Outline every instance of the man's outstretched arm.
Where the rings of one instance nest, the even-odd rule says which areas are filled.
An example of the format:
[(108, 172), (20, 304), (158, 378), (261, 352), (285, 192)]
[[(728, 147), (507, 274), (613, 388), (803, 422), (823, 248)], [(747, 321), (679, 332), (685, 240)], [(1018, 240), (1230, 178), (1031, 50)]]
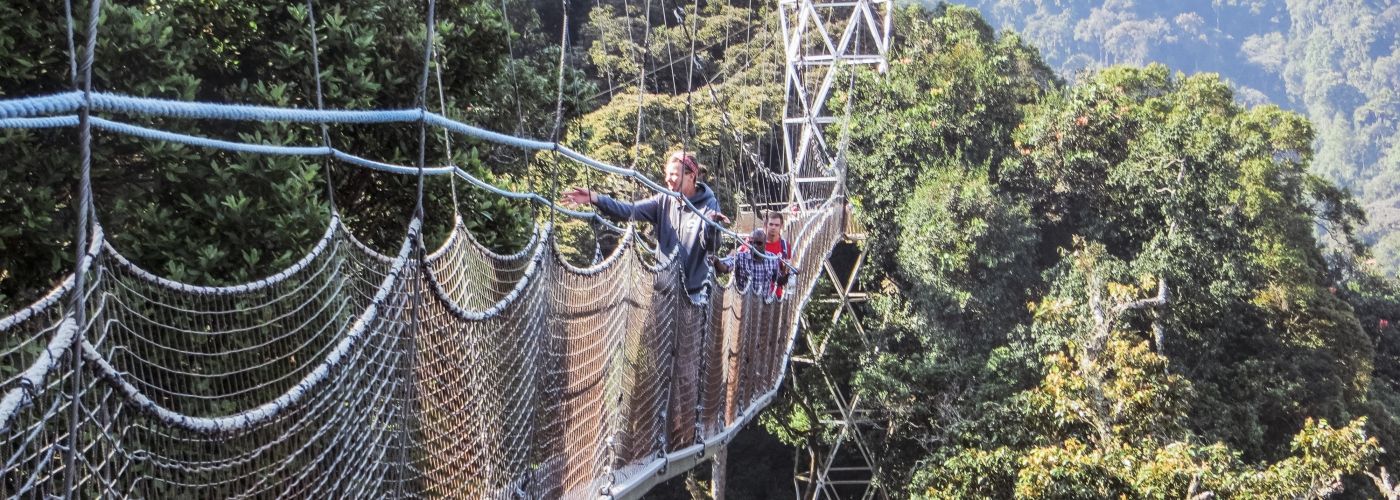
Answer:
[(613, 218), (655, 223), (660, 220), (661, 210), (661, 201), (659, 195), (632, 202), (623, 202), (587, 189), (574, 187), (563, 192), (564, 200), (577, 205), (590, 204), (594, 205), (600, 213)]

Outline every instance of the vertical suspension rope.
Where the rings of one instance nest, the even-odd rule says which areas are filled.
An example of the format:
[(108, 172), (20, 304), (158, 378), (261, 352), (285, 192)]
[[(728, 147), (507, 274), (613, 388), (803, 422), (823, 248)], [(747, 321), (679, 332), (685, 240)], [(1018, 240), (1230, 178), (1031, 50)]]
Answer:
[[(650, 57), (649, 47), (651, 26), (650, 19), (651, 0), (646, 0), (643, 7), (644, 28), (641, 46), (642, 48), (641, 59), (638, 64), (637, 86), (638, 84), (637, 114), (635, 134), (633, 159), (631, 167), (635, 170), (640, 159), (643, 120), (644, 98), (646, 91), (646, 64)], [(631, 30), (628, 26), (629, 41), (631, 39)]]
[[(555, 116), (550, 135), (550, 142), (557, 146), (563, 123), (564, 89), (564, 73), (566, 66), (569, 43), (570, 4), (568, 0), (561, 0), (561, 30), (557, 77), (556, 82), (557, 86)], [(559, 193), (559, 178), (558, 157), (557, 152), (552, 158), (552, 169), (550, 193)], [(556, 211), (550, 210), (550, 226), (554, 226)]]
[[(693, 0), (692, 27), (688, 32), (690, 42), (689, 61), (686, 78), (686, 118), (685, 137), (686, 145), (683, 149), (689, 150), (688, 143), (696, 135), (696, 131), (693, 108), (693, 96), (694, 74), (697, 62), (696, 57), (697, 46), (698, 26), (700, 14), (698, 0)], [(680, 23), (684, 31), (684, 18)]]
[(75, 90), (79, 90), (79, 77), (77, 59), (77, 55), (75, 45), (74, 22), (72, 11), (72, 0), (65, 0), (64, 5), (65, 21), (66, 39), (69, 56), (69, 62), (70, 84)]
[[(522, 103), (518, 73), (515, 61), (517, 56), (513, 39), (515, 33), (509, 14), (507, 0), (500, 0), (500, 11), (506, 31), (505, 35), (508, 52), (507, 67), (512, 92), (511, 96), (513, 101), (516, 116), (515, 131), (516, 135), (525, 135), (526, 121)], [(541, 462), (543, 455), (540, 450), (535, 418), (536, 408), (526, 422), (526, 455), (530, 461)], [(535, 490), (535, 467), (526, 467), (519, 488), (519, 496), (524, 496)], [(539, 192), (535, 176), (528, 174), (532, 156), (526, 152), (522, 157), (528, 192)], [(470, 389), (477, 398), (484, 392), (478, 377), (474, 377), (470, 384)], [(486, 441), (488, 429), (483, 428), (474, 433), (477, 447)], [(536, 203), (530, 203), (532, 214), (532, 223), (539, 222), (541, 206)], [(477, 338), (474, 336), (467, 341), (471, 343), (470, 352), (478, 352)], [(439, 92), (442, 93), (442, 81), (439, 67)], [(541, 356), (537, 354), (530, 362), (538, 362)], [(454, 210), (457, 205), (455, 187), (454, 183)], [(442, 105), (446, 114), (445, 100)], [(548, 335), (548, 327), (543, 335)], [(547, 241), (537, 244), (549, 244)], [(444, 130), (444, 137), (449, 135)], [(551, 216), (556, 211), (550, 210)]]
[[(683, 278), (678, 276), (674, 281), (678, 291), (671, 293), (672, 307), (671, 312), (668, 316), (676, 325), (672, 328), (673, 336), (669, 348), (664, 351), (671, 358), (669, 363), (658, 361), (657, 366), (670, 366), (669, 374), (663, 377), (662, 390), (656, 415), (656, 434), (654, 438), (657, 456), (663, 463), (660, 470), (664, 471), (669, 468), (670, 426), (670, 403), (676, 371), (677, 351), (678, 347), (675, 341), (680, 331), (679, 323), (676, 317), (679, 313), (680, 300), (676, 299), (684, 292)], [(643, 31), (641, 50), (636, 79), (637, 87), (637, 102), (635, 134), (631, 167), (636, 170), (641, 159), (645, 100), (647, 86), (648, 64), (651, 59), (650, 43), (652, 25), (650, 21), (652, 5), (651, 0), (645, 0), (642, 7)], [(629, 40), (631, 40), (631, 31), (629, 26)], [(652, 74), (660, 71), (653, 68)], [(672, 70), (673, 82), (674, 88), (674, 74)]]
[[(689, 62), (687, 76), (687, 91), (686, 102), (688, 127), (686, 132), (691, 137), (697, 134), (695, 123), (693, 116), (694, 74), (699, 64), (697, 49), (699, 31), (700, 11), (699, 0), (693, 0), (691, 28), (687, 30), (690, 41)], [(707, 342), (723, 342), (722, 338), (711, 340), (714, 306), (711, 302), (704, 307), (701, 318), (701, 355), (699, 372), (703, 377), (709, 368), (709, 350), (706, 346)], [(700, 408), (703, 407), (704, 391), (700, 389), (697, 393), (696, 431), (696, 441), (702, 445), (701, 453), (704, 453), (704, 440)], [(702, 69), (702, 77), (705, 81), (705, 87), (713, 94), (712, 82), (705, 77)], [(718, 291), (708, 299), (723, 301), (723, 294)], [(727, 122), (722, 109), (716, 98), (716, 105)], [(697, 216), (705, 216), (697, 213)]]
[(569, 13), (570, 5), (569, 0), (561, 0), (562, 18), (561, 23), (560, 52), (558, 61), (556, 102), (555, 117), (550, 135), (550, 142), (557, 144), (563, 121), (564, 79), (564, 72), (566, 68), (569, 45), (569, 28), (570, 18)]
[[(679, 86), (675, 69), (675, 58), (670, 38), (670, 36), (666, 36), (665, 39), (668, 63), (666, 68), (670, 74), (672, 86), (670, 90), (674, 93), (678, 91)], [(663, 26), (665, 26), (666, 13), (667, 9), (665, 0), (660, 0), (660, 7)]]
[[(694, 122), (693, 93), (696, 46), (696, 35), (698, 34), (699, 4), (698, 0), (693, 0), (692, 25), (693, 29), (685, 30), (685, 17), (678, 20), (683, 32), (687, 32), (690, 43), (689, 62), (686, 75), (686, 99), (682, 149), (684, 155), (689, 155), (690, 147), (696, 132)], [(701, 306), (699, 326), (699, 359), (695, 374), (696, 396), (693, 425), (695, 442), (701, 445), (700, 454), (704, 454), (704, 442), (702, 425), (703, 413), (704, 389), (702, 385), (707, 363), (707, 353), (706, 342), (708, 341), (710, 304), (707, 302)], [(702, 225), (702, 247), (709, 242), (703, 242), (705, 232)], [(688, 298), (689, 292), (682, 285), (682, 290)], [(678, 10), (684, 15), (684, 8), (678, 6)], [(705, 217), (702, 213), (697, 212), (694, 216)], [(699, 173), (698, 168), (695, 174), (697, 184)], [(706, 297), (710, 300), (714, 300), (718, 297)], [(668, 53), (670, 48), (668, 37)], [(688, 306), (696, 306), (693, 302)]]
[[(650, 19), (652, 0), (644, 0), (642, 10), (643, 32), (637, 78), (637, 121), (634, 141), (633, 166), (634, 170), (640, 160), (643, 129), (644, 103), (647, 86), (647, 64), (651, 58), (650, 46), (652, 25)], [(670, 383), (662, 383), (662, 393), (659, 397), (659, 407), (656, 413), (656, 434), (655, 438), (657, 454), (663, 461), (667, 461), (667, 449), (669, 445), (669, 403), (671, 395)], [(674, 376), (675, 343), (672, 339), (670, 353), (672, 359), (670, 375)], [(658, 374), (663, 363), (658, 361)], [(668, 469), (668, 465), (663, 465), (662, 470)], [(672, 317), (673, 321), (675, 312), (673, 309)]]
[(416, 165), (418, 181), (417, 186), (415, 216), (421, 220), (424, 215), (424, 193), (425, 175), (423, 170), (426, 162), (427, 127), (426, 118), (427, 111), (426, 98), (432, 58), (434, 50), (435, 12), (435, 0), (427, 0), (427, 7), (425, 42), (423, 65), (416, 101), (419, 112), (419, 144), (417, 161)]
[[(670, 265), (679, 270), (676, 274), (676, 302), (677, 306), (673, 328), (671, 375), (672, 382), (670, 385), (673, 391), (677, 389), (676, 380), (683, 380), (678, 373), (677, 367), (679, 360), (680, 341), (684, 333), (684, 326), (680, 319), (687, 307), (693, 306), (689, 299), (689, 295), (684, 274), (677, 262), (672, 261)], [(671, 75), (673, 93), (678, 91), (678, 87), (674, 65), (675, 60), (670, 37), (666, 36), (666, 49), (669, 62), (667, 68)], [(682, 155), (688, 154), (688, 137), (683, 131), (682, 136)], [(665, 25), (666, 7), (665, 0), (661, 0), (662, 20)], [(681, 227), (681, 212), (677, 210), (674, 227)], [(668, 394), (668, 401), (672, 398), (675, 394)], [(682, 203), (678, 198), (674, 203)], [(687, 110), (687, 120), (689, 115), (689, 110)], [(670, 431), (668, 427), (668, 442)]]
[[(77, 471), (78, 436), (82, 385), (82, 359), (79, 353), (85, 338), (86, 309), (85, 292), (86, 285), (85, 266), (90, 225), (95, 225), (92, 202), (91, 169), (92, 158), (90, 113), (91, 107), (92, 69), (95, 55), (97, 31), (102, 0), (91, 0), (86, 47), (82, 63), (78, 71), (72, 74), (81, 78), (80, 89), (83, 94), (83, 101), (79, 111), (79, 140), (81, 168), (77, 220), (76, 256), (74, 282), (73, 315), (79, 330), (69, 347), (71, 386), (68, 429), (64, 459), (64, 472), (65, 498), (72, 498)], [(75, 53), (70, 51), (70, 69), (74, 67)], [(73, 24), (68, 22), (68, 33), (71, 45)], [(71, 13), (71, 0), (65, 1), (65, 9)]]
[[(319, 111), (324, 109), (324, 104), (322, 82), (322, 75), (319, 63), (318, 37), (316, 29), (317, 25), (314, 7), (314, 0), (307, 0), (308, 25), (310, 40), (315, 89), (316, 109)], [(334, 193), (332, 171), (333, 163), (328, 155), (321, 160), (325, 173), (326, 188), (329, 212), (334, 216), (337, 212)], [(320, 126), (321, 131), (322, 145), (330, 151), (331, 145), (328, 123), (322, 122)]]
[[(444, 116), (448, 116), (448, 110), (446, 104), (444, 87), (441, 69), (442, 64), (440, 55), (434, 51), (433, 56), (440, 112)], [(454, 220), (460, 218), (459, 206), (455, 179), (456, 175), (448, 175)], [(451, 134), (447, 129), (443, 129), (442, 132), (446, 157), (449, 164), (455, 164), (452, 151)]]
[(427, 251), (423, 239), (422, 222), (424, 218), (425, 176), (427, 133), (427, 90), (434, 52), (435, 16), (435, 0), (427, 0), (423, 68), (420, 78), (416, 102), (420, 114), (418, 156), (416, 161), (417, 179), (416, 205), (413, 217), (419, 222), (419, 229), (409, 235), (415, 256), (416, 271), (413, 275), (413, 290), (411, 304), (411, 327), (401, 340), (402, 346), (400, 355), (405, 358), (401, 374), (399, 433), (399, 459), (400, 475), (398, 483), (399, 498), (405, 498), (403, 490), (414, 467), (410, 466), (409, 448), (413, 437), (410, 428), (410, 409), (416, 373), (417, 351), (416, 337), (421, 330), (422, 318), (422, 289), (423, 273), (430, 272), (426, 260)]
[[(502, 21), (506, 28), (506, 42), (508, 50), (507, 68), (512, 88), (512, 98), (516, 112), (516, 119), (515, 132), (517, 136), (524, 136), (526, 123), (520, 96), (520, 88), (515, 64), (516, 54), (514, 47), (513, 37), (515, 33), (508, 14), (507, 0), (500, 0), (500, 5)], [(538, 192), (535, 176), (529, 175), (530, 155), (526, 153), (522, 155), (525, 168), (525, 174), (528, 192)], [(532, 219), (537, 221), (541, 207), (537, 204), (531, 202)]]

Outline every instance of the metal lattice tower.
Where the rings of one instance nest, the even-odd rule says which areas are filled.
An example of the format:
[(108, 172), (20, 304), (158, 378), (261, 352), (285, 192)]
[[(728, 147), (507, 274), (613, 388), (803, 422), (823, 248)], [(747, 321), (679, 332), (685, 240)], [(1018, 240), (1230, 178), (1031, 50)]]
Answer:
[[(832, 338), (837, 335), (854, 334), (866, 349), (875, 349), (862, 325), (855, 306), (867, 299), (866, 293), (859, 290), (859, 274), (865, 262), (865, 230), (853, 221), (847, 224), (845, 241), (839, 244), (831, 259), (823, 265), (825, 275), (832, 285), (832, 294), (825, 297), (814, 296), (813, 301), (833, 306), (829, 322), (834, 327), (818, 339), (804, 321), (802, 325), (809, 333), (804, 335), (807, 351), (802, 355), (791, 358), (794, 364), (792, 383), (799, 386), (803, 383), (797, 376), (797, 364), (805, 365), (804, 371), (813, 371), (821, 377), (816, 387), (798, 388), (797, 393), (803, 397), (822, 398), (821, 405), (809, 400), (808, 406), (825, 408), (818, 423), (828, 428), (837, 437), (829, 446), (809, 445), (804, 458), (800, 451), (795, 464), (795, 480), (806, 485), (798, 492), (801, 498), (821, 499), (858, 498), (864, 499), (889, 498), (888, 492), (875, 480), (879, 473), (878, 451), (872, 444), (872, 437), (878, 438), (881, 431), (887, 428), (881, 414), (874, 410), (863, 408), (861, 394), (849, 390), (827, 369), (826, 356)], [(839, 330), (842, 319), (849, 319), (850, 331)]]
[[(784, 37), (786, 104), (782, 130), (793, 201), (804, 209), (845, 194), (845, 133), (831, 134), (830, 126), (844, 127), (841, 119), (850, 113), (849, 102), (833, 107), (828, 101), (839, 84), (853, 85), (854, 70), (865, 65), (884, 73), (892, 25), (892, 0), (819, 1), (815, 0), (780, 0), (779, 14)], [(861, 490), (860, 498), (888, 498), (887, 492), (874, 480), (878, 473), (878, 461), (866, 436), (882, 427), (878, 414), (861, 408), (861, 396), (844, 390), (823, 365), (828, 340), (839, 332), (833, 330), (819, 342), (806, 334), (808, 355), (792, 358), (819, 372), (832, 410), (821, 423), (833, 427), (837, 437), (828, 450), (807, 449), (806, 467), (799, 456), (795, 479), (808, 485), (799, 495), (809, 498), (840, 498), (843, 491)], [(833, 326), (849, 315), (855, 332), (866, 345), (870, 344), (852, 305), (865, 300), (865, 295), (855, 289), (864, 259), (864, 229), (848, 223), (845, 240), (854, 253), (854, 260), (839, 265), (830, 260), (823, 266), (835, 295), (814, 300), (835, 305), (830, 321)]]
[(885, 69), (891, 29), (891, 0), (818, 1), (814, 0), (780, 0), (779, 15), (783, 33), (786, 65), (785, 77), (786, 99), (783, 126), (784, 149), (794, 200), (805, 208), (817, 205), (829, 198), (844, 194), (844, 154), (842, 145), (832, 143), (828, 128), (839, 121), (838, 112), (833, 112), (828, 101), (837, 83), (852, 75), (850, 70), (858, 66), (875, 66), (882, 74)]

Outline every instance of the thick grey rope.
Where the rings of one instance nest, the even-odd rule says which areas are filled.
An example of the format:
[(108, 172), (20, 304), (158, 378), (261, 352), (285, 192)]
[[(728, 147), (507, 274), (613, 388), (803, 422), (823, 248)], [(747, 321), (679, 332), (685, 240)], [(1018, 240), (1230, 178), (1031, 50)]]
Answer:
[[(516, 111), (516, 117), (515, 136), (524, 136), (525, 128), (525, 117), (520, 97), (520, 90), (518, 74), (514, 61), (516, 54), (512, 38), (515, 33), (509, 17), (506, 0), (501, 0), (500, 5), (502, 21), (506, 29), (506, 41), (508, 52), (507, 66), (512, 89), (512, 97)], [(526, 175), (527, 189), (531, 192), (539, 192), (534, 176)], [(529, 169), (530, 155), (523, 155), (523, 161), (527, 173)], [(538, 218), (539, 212), (539, 205), (532, 204), (533, 217)]]
[(425, 44), (423, 63), (423, 68), (419, 82), (417, 98), (417, 107), (420, 113), (419, 126), (419, 147), (417, 163), (418, 174), (417, 199), (414, 216), (422, 220), (424, 209), (423, 205), (425, 177), (423, 170), (426, 162), (427, 122), (427, 111), (426, 98), (434, 48), (435, 14), (435, 0), (428, 0), (427, 6)]
[[(569, 11), (570, 5), (569, 0), (561, 0), (561, 12), (562, 16), (559, 55), (556, 83), (556, 100), (555, 117), (550, 136), (550, 143), (558, 144), (559, 137), (563, 124), (564, 88), (564, 73), (566, 68), (569, 45), (569, 24), (570, 20)], [(559, 183), (558, 158), (555, 154), (551, 159), (552, 171), (550, 193), (554, 194), (559, 192)], [(551, 211), (550, 216), (550, 226), (554, 228), (556, 212)]]
[[(399, 400), (400, 410), (398, 436), (399, 456), (398, 460), (399, 474), (396, 483), (399, 498), (404, 498), (404, 487), (412, 470), (409, 450), (413, 436), (410, 426), (410, 400), (413, 390), (411, 379), (416, 371), (415, 363), (416, 353), (416, 336), (422, 329), (422, 290), (420, 286), (425, 273), (431, 272), (425, 260), (426, 254), (421, 231), (412, 235), (416, 257), (413, 261), (418, 268), (413, 277), (411, 307), (411, 329), (407, 332), (402, 332), (400, 356), (405, 356), (399, 376), (403, 378)], [(423, 169), (426, 163), (427, 125), (427, 90), (433, 62), (435, 25), (435, 0), (427, 0), (423, 65), (417, 96), (417, 104), (420, 111), (418, 156), (416, 165), (418, 169), (417, 200), (413, 218), (421, 223), (424, 217), (424, 205), (425, 177)]]
[[(69, 348), (72, 390), (69, 411), (68, 433), (64, 461), (64, 473), (65, 497), (72, 498), (77, 473), (76, 458), (78, 447), (78, 422), (81, 415), (79, 397), (82, 391), (82, 359), (77, 354), (85, 336), (82, 330), (85, 326), (86, 300), (86, 283), (85, 262), (88, 243), (90, 217), (93, 211), (91, 190), (92, 138), (90, 121), (92, 76), (101, 6), (101, 0), (92, 0), (89, 17), (86, 48), (79, 70), (83, 103), (79, 111), (79, 143), (81, 159), (81, 170), (78, 209), (74, 296), (72, 314), (78, 331), (73, 337)], [(69, 40), (73, 38), (72, 23), (68, 23)], [(66, 0), (65, 5), (66, 11), (71, 12), (71, 0)], [(77, 55), (70, 51), (70, 68)]]
[[(439, 110), (443, 116), (448, 116), (448, 110), (445, 99), (445, 94), (441, 71), (442, 61), (440, 54), (433, 52), (435, 78), (439, 102)], [(449, 183), (451, 191), (452, 212), (456, 221), (460, 221), (460, 214), (456, 181), (456, 176), (449, 176)], [(455, 164), (452, 151), (451, 133), (444, 129), (443, 136), (446, 160), (448, 164)]]
[[(319, 63), (318, 35), (316, 29), (317, 25), (314, 7), (314, 0), (307, 0), (308, 26), (310, 38), (311, 56), (314, 74), (316, 109), (324, 112), (324, 104), (322, 84), (322, 75)], [(335, 214), (337, 210), (334, 193), (332, 170), (332, 162), (327, 158), (322, 160), (322, 164), (325, 169), (325, 176), (328, 205), (331, 213)], [(329, 131), (329, 124), (322, 121), (320, 125), (321, 130), (322, 144), (328, 150), (332, 148)]]

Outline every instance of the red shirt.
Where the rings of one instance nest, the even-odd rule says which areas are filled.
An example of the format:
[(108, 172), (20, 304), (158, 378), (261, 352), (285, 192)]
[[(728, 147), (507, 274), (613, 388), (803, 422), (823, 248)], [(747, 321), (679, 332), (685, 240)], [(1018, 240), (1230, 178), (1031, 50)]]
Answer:
[[(765, 242), (764, 250), (770, 254), (780, 256), (784, 263), (780, 266), (787, 266), (786, 262), (791, 259), (791, 255), (784, 240), (780, 239), (776, 241)], [(783, 290), (786, 280), (782, 280), (774, 284), (773, 294), (775, 298), (780, 298), (783, 294)], [(785, 274), (780, 272), (779, 275)]]
[(790, 256), (786, 250), (784, 242), (780, 239), (779, 241), (765, 242), (765, 251), (771, 254), (780, 255), (785, 259), (790, 259)]

